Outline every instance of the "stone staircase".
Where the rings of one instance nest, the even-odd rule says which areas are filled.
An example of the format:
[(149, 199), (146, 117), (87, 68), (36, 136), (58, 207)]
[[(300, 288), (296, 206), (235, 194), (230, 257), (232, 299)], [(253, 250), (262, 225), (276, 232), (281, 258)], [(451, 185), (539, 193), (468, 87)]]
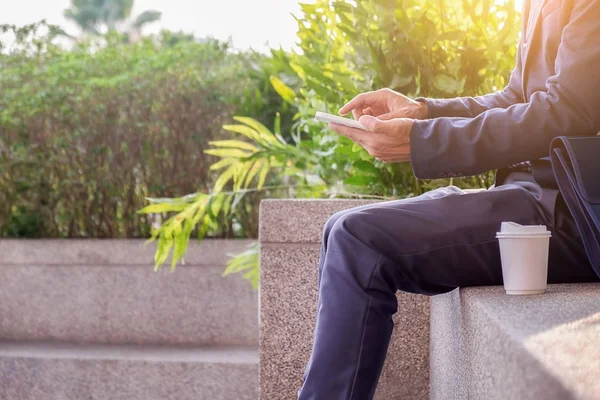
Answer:
[[(294, 399), (312, 343), (316, 294), (316, 269), (321, 229), (329, 214), (364, 203), (355, 201), (264, 201), (261, 210), (261, 269), (260, 384), (258, 358), (258, 297), (249, 284), (238, 277), (221, 278), (228, 253), (242, 252), (250, 241), (207, 241), (199, 245), (193, 243), (184, 265), (174, 271), (152, 272), (153, 248), (144, 247), (141, 241), (37, 241), (0, 240), (0, 400), (256, 400)], [(399, 293), (400, 311), (395, 317), (396, 328), (375, 399), (512, 400), (600, 400), (600, 284), (552, 285), (544, 296), (513, 297), (504, 295), (501, 287), (463, 289), (432, 298)]]
[(237, 277), (221, 278), (228, 253), (242, 252), (250, 242), (243, 241), (206, 241), (200, 245), (192, 244), (185, 263), (173, 273), (167, 270), (155, 273), (152, 269), (153, 247), (145, 247), (142, 241), (114, 241), (2, 240), (0, 244), (0, 400), (171, 400), (204, 399), (211, 400), (256, 399), (258, 395), (258, 323), (257, 296), (248, 283)]

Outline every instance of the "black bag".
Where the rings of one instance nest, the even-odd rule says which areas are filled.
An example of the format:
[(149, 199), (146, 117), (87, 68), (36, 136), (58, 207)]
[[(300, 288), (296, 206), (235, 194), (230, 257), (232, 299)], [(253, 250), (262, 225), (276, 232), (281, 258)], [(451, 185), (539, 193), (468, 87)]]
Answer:
[(551, 147), (551, 158), (552, 166), (557, 185), (574, 219), (583, 240), (587, 255), (596, 273), (600, 276), (600, 136), (594, 137), (559, 137), (553, 140)]

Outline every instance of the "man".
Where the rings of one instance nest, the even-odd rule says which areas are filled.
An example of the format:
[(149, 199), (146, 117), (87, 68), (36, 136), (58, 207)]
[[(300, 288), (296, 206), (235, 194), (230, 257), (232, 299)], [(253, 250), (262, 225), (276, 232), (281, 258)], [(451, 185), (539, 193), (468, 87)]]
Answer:
[(502, 221), (547, 225), (552, 232), (548, 278), (549, 283), (585, 282), (598, 281), (598, 276), (589, 263), (575, 225), (561, 197), (550, 183), (552, 176), (547, 162), (538, 159), (548, 156), (550, 142), (555, 136), (596, 135), (600, 127), (600, 0), (526, 0), (521, 43), (518, 50), (517, 65), (504, 91), (479, 97), (444, 100), (412, 99), (386, 89), (359, 95), (341, 109), (340, 114), (352, 113), (369, 132), (332, 124), (332, 129), (358, 143), (377, 159), (387, 162), (411, 162), (416, 176), (424, 179), (472, 175), (499, 168), (495, 188), (483, 192), (467, 193), (453, 187), (436, 190), (419, 197), (362, 207), (336, 214), (326, 223), (319, 269), (319, 304), (313, 351), (299, 395), (300, 400), (363, 400), (372, 398), (384, 361), (393, 327), (392, 316), (397, 310), (396, 290), (433, 295), (466, 286), (503, 284), (496, 234)]

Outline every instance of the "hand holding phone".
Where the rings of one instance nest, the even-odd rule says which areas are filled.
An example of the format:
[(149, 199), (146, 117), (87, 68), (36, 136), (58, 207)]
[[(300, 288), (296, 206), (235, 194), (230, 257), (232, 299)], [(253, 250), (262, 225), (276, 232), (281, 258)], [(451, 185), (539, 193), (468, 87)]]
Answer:
[(361, 120), (364, 125), (358, 121), (324, 113), (317, 113), (316, 119), (323, 122), (332, 123), (331, 128), (334, 131), (346, 137), (362, 147), (371, 155), (380, 161), (388, 163), (406, 162), (410, 161), (410, 134), (415, 120), (407, 118), (395, 118), (388, 120), (381, 120), (373, 116), (365, 115), (361, 116)]

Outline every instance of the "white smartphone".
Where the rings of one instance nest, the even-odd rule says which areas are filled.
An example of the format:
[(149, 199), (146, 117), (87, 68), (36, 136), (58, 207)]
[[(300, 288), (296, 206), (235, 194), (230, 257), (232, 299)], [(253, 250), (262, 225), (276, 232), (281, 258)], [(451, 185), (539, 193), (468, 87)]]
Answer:
[(352, 119), (346, 118), (331, 114), (321, 112), (317, 112), (315, 118), (318, 121), (326, 123), (333, 123), (338, 124), (357, 129), (366, 130), (358, 121)]

